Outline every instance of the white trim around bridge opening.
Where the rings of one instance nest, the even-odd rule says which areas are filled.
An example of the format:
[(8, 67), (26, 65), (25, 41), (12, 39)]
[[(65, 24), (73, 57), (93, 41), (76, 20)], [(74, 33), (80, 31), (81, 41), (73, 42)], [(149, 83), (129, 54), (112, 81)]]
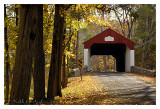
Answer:
[[(131, 72), (131, 66), (134, 66), (135, 62), (135, 57), (134, 50), (130, 50), (127, 46), (126, 48), (125, 59), (125, 72)], [(84, 65), (87, 65), (88, 67), (87, 71), (90, 71), (90, 48), (86, 49), (84, 49)]]
[(130, 50), (127, 46), (126, 48), (125, 59), (125, 72), (131, 72), (131, 66), (134, 66), (135, 62), (135, 57), (134, 50)]

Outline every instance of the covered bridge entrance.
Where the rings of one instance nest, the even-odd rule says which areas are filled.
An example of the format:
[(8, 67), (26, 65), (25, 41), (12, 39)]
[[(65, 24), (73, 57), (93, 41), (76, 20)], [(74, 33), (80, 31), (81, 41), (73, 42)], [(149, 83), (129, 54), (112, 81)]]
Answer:
[(87, 65), (88, 67), (88, 69), (86, 70), (90, 71), (90, 57), (93, 55), (112, 55), (116, 60), (116, 68), (118, 72), (130, 72), (131, 66), (134, 66), (134, 42), (133, 42), (121, 35), (115, 31), (111, 29), (108, 29), (104, 31), (92, 38), (83, 43), (84, 45), (84, 65)]

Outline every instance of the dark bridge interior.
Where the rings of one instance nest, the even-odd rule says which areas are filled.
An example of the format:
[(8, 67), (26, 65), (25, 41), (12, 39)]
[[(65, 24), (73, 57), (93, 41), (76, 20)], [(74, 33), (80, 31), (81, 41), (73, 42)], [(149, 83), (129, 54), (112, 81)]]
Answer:
[(118, 72), (124, 72), (125, 70), (125, 59), (126, 45), (121, 43), (117, 44), (93, 44), (91, 47), (91, 56), (94, 55), (112, 55), (115, 59), (116, 57), (116, 68)]

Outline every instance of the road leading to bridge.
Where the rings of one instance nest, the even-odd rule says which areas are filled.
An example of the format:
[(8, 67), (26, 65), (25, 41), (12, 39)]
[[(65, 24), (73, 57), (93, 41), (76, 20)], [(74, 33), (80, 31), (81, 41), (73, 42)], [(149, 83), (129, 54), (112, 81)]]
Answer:
[(138, 77), (129, 75), (127, 73), (117, 72), (97, 72), (99, 73), (95, 73), (95, 74), (101, 82), (103, 84), (107, 87), (108, 91), (108, 93), (116, 94), (114, 95), (119, 94), (121, 97), (126, 98), (133, 97), (137, 97), (141, 99), (139, 103), (138, 101), (138, 104), (156, 104), (156, 86), (152, 85), (141, 80)]

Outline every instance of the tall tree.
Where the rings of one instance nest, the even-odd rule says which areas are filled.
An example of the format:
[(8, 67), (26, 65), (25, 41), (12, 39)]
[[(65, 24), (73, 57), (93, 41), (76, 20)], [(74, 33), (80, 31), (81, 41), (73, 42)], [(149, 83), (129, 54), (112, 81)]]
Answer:
[(54, 99), (55, 96), (62, 96), (61, 89), (61, 66), (62, 62), (63, 48), (64, 29), (64, 15), (61, 13), (64, 8), (65, 5), (61, 5), (57, 4), (55, 5), (55, 9), (54, 26), (54, 30), (53, 37), (52, 48), (51, 61), (49, 75), (48, 85), (47, 98), (50, 99)]
[(33, 75), (34, 79), (34, 99), (38, 102), (44, 99), (45, 97), (45, 62), (43, 46), (43, 5), (37, 5), (35, 6), (36, 10), (35, 8), (36, 18), (36, 26), (37, 26), (35, 30), (35, 34), (36, 36), (34, 42), (34, 77)]
[(76, 46), (76, 67), (78, 68), (79, 63), (78, 65), (79, 53), (79, 31), (77, 31), (76, 37), (77, 35)]
[[(79, 53), (79, 31), (78, 29), (76, 36), (77, 36), (76, 45), (76, 67), (78, 68), (79, 63), (78, 65)], [(79, 24), (80, 18), (79, 7), (78, 9), (78, 13), (77, 17), (79, 17), (77, 19), (78, 23), (78, 27), (79, 29)]]
[[(34, 51), (34, 43), (35, 39), (38, 39), (35, 37), (40, 37), (38, 32), (42, 31), (40, 24), (39, 19), (41, 19), (39, 11), (42, 6), (38, 5), (21, 5), (20, 8), (20, 27), (18, 40), (17, 44), (16, 55), (15, 64), (15, 68), (13, 72), (13, 77), (11, 90), (10, 99), (10, 104), (27, 104), (29, 101), (29, 97), (31, 78), (31, 74), (33, 61)], [(40, 40), (39, 38), (38, 40)]]
[[(62, 88), (68, 87), (67, 86), (68, 81), (69, 67), (69, 55), (70, 51), (69, 53), (70, 49), (70, 45), (72, 36), (73, 36), (71, 32), (71, 24), (69, 29), (69, 33), (68, 42), (67, 40), (66, 44), (64, 44), (64, 48), (63, 61), (63, 66), (62, 79)], [(67, 59), (67, 63), (66, 61)]]
[[(5, 47), (5, 55), (6, 53), (5, 58), (5, 72), (6, 70), (5, 74), (5, 78), (6, 82), (5, 80), (6, 87), (5, 98), (5, 103), (8, 103), (9, 87), (9, 57), (8, 44), (7, 30), (7, 24), (5, 21), (5, 25), (4, 23), (5, 26), (4, 31)], [(4, 18), (7, 19), (6, 10), (6, 3), (4, 6)]]

